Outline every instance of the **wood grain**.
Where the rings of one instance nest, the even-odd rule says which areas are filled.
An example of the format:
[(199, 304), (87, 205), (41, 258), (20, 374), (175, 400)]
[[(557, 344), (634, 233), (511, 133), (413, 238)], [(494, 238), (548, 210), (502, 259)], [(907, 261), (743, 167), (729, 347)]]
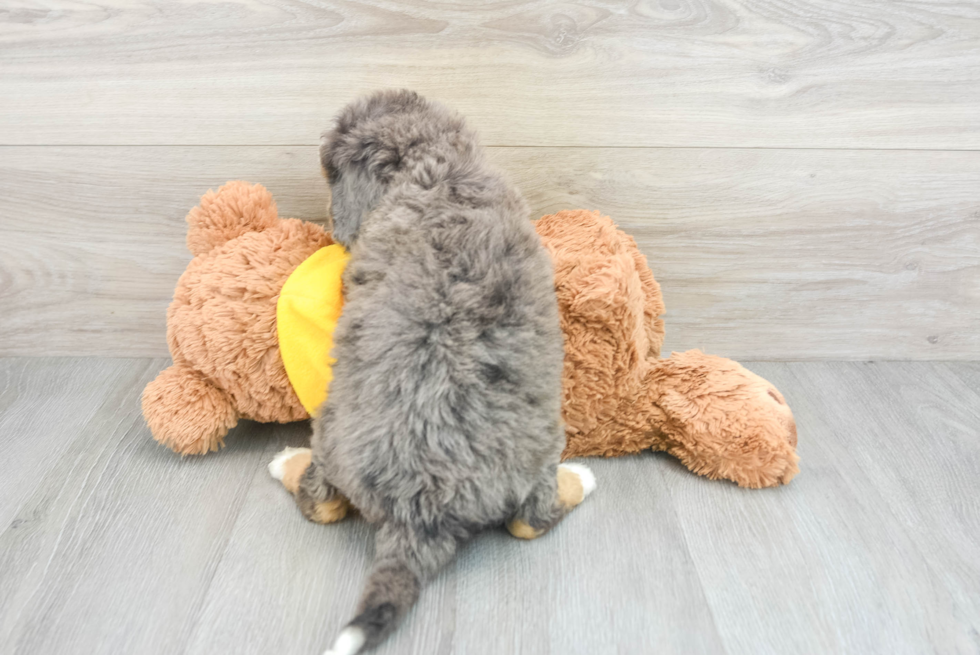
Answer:
[(965, 362), (947, 363), (946, 367), (950, 372), (959, 377), (973, 390), (980, 390), (980, 362), (974, 361), (972, 362)]
[[(29, 497), (20, 505), (13, 521), (0, 528), (0, 653), (180, 653), (199, 615), (199, 609), (255, 470), (265, 464), (268, 429), (247, 424), (239, 428), (220, 458), (182, 459), (153, 442), (140, 414), (139, 399), (143, 386), (166, 364), (165, 360), (131, 360), (119, 362), (91, 359), (77, 360), (93, 374), (127, 368), (130, 376), (105, 376), (106, 396), (90, 419), (64, 436), (69, 445), (35, 466)], [(60, 404), (69, 407), (85, 399), (85, 391), (76, 388), (89, 375), (67, 366), (63, 373), (74, 380), (64, 386)], [(27, 443), (43, 444), (45, 432), (60, 427), (54, 423), (17, 436)], [(33, 402), (33, 412), (57, 417), (42, 394)], [(20, 474), (17, 461), (2, 460), (0, 477)]]
[[(980, 357), (980, 152), (946, 152), (717, 149), (493, 148), (490, 156), (523, 190), (536, 216), (568, 208), (600, 209), (636, 237), (662, 286), (667, 306), (667, 350), (695, 348), (743, 359), (975, 359)], [(322, 221), (327, 198), (314, 147), (0, 147), (0, 303), (0, 354), (166, 356), (165, 311), (177, 279), (191, 257), (184, 248), (184, 216), (206, 189), (236, 178), (263, 182), (277, 197), (281, 215)]]
[(118, 389), (136, 383), (142, 371), (140, 366), (124, 360), (89, 360), (57, 358), (31, 359), (0, 359), (0, 448), (3, 460), (3, 473), (0, 477), (0, 527), (10, 525), (21, 506), (35, 490), (48, 467), (69, 449), (77, 436)]
[[(747, 366), (776, 384), (796, 412), (802, 472), (788, 487), (751, 491), (697, 477), (664, 454), (584, 461), (597, 473), (598, 490), (548, 535), (532, 543), (514, 540), (502, 530), (485, 532), (463, 547), (455, 561), (426, 587), (418, 605), (377, 653), (458, 655), (563, 653), (721, 653), (744, 655), (815, 652), (886, 654), (973, 653), (980, 647), (980, 570), (975, 555), (980, 549), (980, 395), (968, 381), (976, 368), (972, 363), (755, 363)], [(33, 461), (33, 475), (11, 521), (0, 524), (0, 654), (81, 652), (144, 655), (223, 653), (305, 655), (323, 651), (353, 610), (373, 554), (373, 528), (357, 517), (327, 527), (307, 523), (264, 465), (279, 448), (306, 443), (307, 427), (242, 425), (229, 435), (227, 450), (202, 458), (179, 459), (153, 443), (138, 414), (138, 392), (165, 360), (49, 359), (0, 359), (8, 383), (0, 392), (0, 428), (18, 425), (23, 443), (49, 444), (50, 423), (17, 418), (65, 407), (61, 420), (63, 449)], [(20, 474), (24, 459), (0, 457), (0, 481)], [(100, 394), (90, 391), (96, 378), (105, 381)]]
[[(613, 633), (621, 653), (640, 653), (653, 643), (662, 653), (715, 653), (723, 650), (655, 462), (642, 457), (614, 461), (591, 461), (605, 499), (598, 503), (587, 500), (547, 536), (533, 543), (515, 540), (501, 529), (482, 534), (463, 547), (457, 559), (424, 590), (420, 602), (399, 630), (376, 651), (379, 655), (402, 653), (602, 653)], [(258, 473), (206, 600), (188, 653), (321, 653), (352, 615), (370, 565), (374, 529), (358, 517), (327, 527), (305, 522), (280, 484)], [(302, 440), (293, 432), (284, 442), (297, 446)], [(618, 520), (625, 513), (634, 517), (628, 522)]]
[[(980, 450), (978, 442), (980, 423), (980, 388), (963, 381), (954, 371), (966, 368), (958, 364), (936, 363), (923, 382), (921, 369), (906, 362), (897, 362), (887, 367), (874, 367), (870, 386), (888, 390), (900, 411), (890, 410), (887, 417), (881, 406), (867, 414), (887, 430), (895, 430), (899, 424), (911, 425), (914, 429), (899, 432), (891, 441), (889, 450), (896, 458), (895, 464), (885, 468), (894, 475), (880, 485), (896, 505), (895, 512), (906, 525), (916, 526), (911, 535), (932, 565), (953, 602), (969, 609), (956, 617), (972, 617), (973, 633), (965, 631), (958, 638), (966, 644), (969, 636), (980, 646), (980, 563), (975, 556), (980, 535)], [(869, 476), (885, 478), (880, 472), (870, 472)], [(923, 461), (917, 464), (910, 462), (912, 456)]]
[[(950, 387), (935, 365), (924, 363), (819, 363), (789, 364), (764, 363), (749, 366), (779, 387), (794, 410), (800, 430), (801, 474), (786, 489), (751, 494), (730, 486), (706, 486), (677, 465), (666, 466), (668, 485), (726, 650), (733, 653), (838, 652), (899, 653), (943, 652), (966, 653), (976, 651), (980, 613), (977, 609), (978, 567), (968, 557), (980, 547), (980, 530), (974, 518), (965, 518), (977, 498), (980, 445), (975, 438), (980, 419), (978, 398), (945, 393)], [(957, 418), (945, 422), (948, 431), (940, 437), (933, 422), (907, 420), (918, 410), (928, 407)]]
[(305, 3), (268, 0), (179, 3), (100, 1), (37, 3), (18, 0), (0, 14), (0, 144), (265, 144), (314, 144), (336, 110), (357, 93), (381, 87), (410, 87), (447, 102), (468, 116), (490, 145), (917, 148), (980, 149), (980, 6), (972, 2), (772, 0), (643, 0), (627, 4), (604, 0), (546, 3), (528, 0), (487, 3), (431, 3), (388, 0)]

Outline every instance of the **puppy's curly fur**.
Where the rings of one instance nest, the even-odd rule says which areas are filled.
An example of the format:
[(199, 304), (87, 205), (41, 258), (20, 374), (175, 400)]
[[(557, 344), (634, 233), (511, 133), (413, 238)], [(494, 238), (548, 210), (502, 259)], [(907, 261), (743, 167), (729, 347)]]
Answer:
[(560, 416), (563, 349), (551, 262), (534, 229), (523, 197), (486, 163), (474, 135), (458, 115), (409, 91), (375, 93), (346, 107), (321, 145), (321, 158), (332, 192), (333, 238), (350, 249), (352, 257), (344, 276), (345, 308), (335, 333), (334, 372), (329, 397), (314, 424), (313, 457), (296, 497), (308, 517), (318, 504), (344, 495), (370, 520), (378, 523), (376, 558), (358, 613), (338, 643), (372, 646), (381, 640), (416, 599), (422, 584), (453, 556), (458, 542), (485, 528), (520, 519), (536, 535), (551, 527), (568, 509), (556, 496), (556, 467), (566, 441)]

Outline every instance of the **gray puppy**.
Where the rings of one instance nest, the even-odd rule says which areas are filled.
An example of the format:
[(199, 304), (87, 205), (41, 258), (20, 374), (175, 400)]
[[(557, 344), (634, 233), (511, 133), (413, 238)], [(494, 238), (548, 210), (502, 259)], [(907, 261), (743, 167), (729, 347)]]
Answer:
[[(355, 617), (336, 640), (332, 652), (349, 654), (380, 643), (417, 599), (422, 584), (453, 557), (459, 542), (486, 528), (506, 523), (515, 537), (530, 538), (542, 535), (594, 488), (594, 478), (585, 466), (557, 465), (566, 440), (560, 415), (563, 348), (550, 258), (538, 239), (522, 196), (486, 163), (476, 138), (457, 114), (408, 90), (373, 94), (344, 108), (320, 147), (321, 160), (332, 194), (333, 238), (352, 252), (344, 276), (345, 306), (335, 333), (333, 378), (328, 398), (314, 422), (311, 463), (300, 479), (296, 499), (305, 517), (324, 523), (343, 516), (347, 500), (377, 525), (376, 559)], [(291, 448), (269, 467), (278, 478), (296, 450)]]

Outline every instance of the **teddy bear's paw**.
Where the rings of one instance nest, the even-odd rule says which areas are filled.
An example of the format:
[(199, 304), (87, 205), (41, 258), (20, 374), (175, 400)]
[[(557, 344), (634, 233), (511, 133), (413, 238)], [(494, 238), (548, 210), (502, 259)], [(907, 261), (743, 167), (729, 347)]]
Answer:
[(794, 451), (786, 459), (784, 468), (778, 478), (778, 482), (783, 485), (788, 484), (800, 471), (798, 464), (800, 458)]
[(757, 466), (747, 467), (741, 470), (736, 470), (731, 477), (739, 486), (750, 488), (763, 488), (774, 487), (788, 484), (799, 472), (798, 462), (800, 458), (793, 450), (787, 450), (777, 454), (763, 464)]
[(740, 450), (720, 458), (715, 457), (708, 460), (681, 450), (668, 450), (679, 458), (691, 471), (712, 479), (726, 479), (736, 483), (740, 487), (755, 489), (773, 487), (788, 484), (799, 472), (799, 457), (786, 443), (780, 447), (760, 448), (753, 450)]
[(229, 395), (206, 378), (201, 372), (186, 365), (172, 365), (160, 373), (144, 390), (142, 398), (143, 414), (155, 440), (182, 455), (201, 455), (216, 451), (224, 446), (224, 438), (228, 432), (238, 422), (238, 413)]
[(311, 463), (312, 451), (308, 448), (298, 448), (288, 447), (278, 453), (268, 465), (269, 474), (275, 479), (281, 481), (286, 489), (293, 495), (297, 492), (301, 478)]
[(579, 504), (594, 491), (597, 486), (595, 476), (587, 466), (576, 463), (559, 464), (557, 476), (558, 480), (558, 493), (560, 502), (569, 509), (573, 508)]

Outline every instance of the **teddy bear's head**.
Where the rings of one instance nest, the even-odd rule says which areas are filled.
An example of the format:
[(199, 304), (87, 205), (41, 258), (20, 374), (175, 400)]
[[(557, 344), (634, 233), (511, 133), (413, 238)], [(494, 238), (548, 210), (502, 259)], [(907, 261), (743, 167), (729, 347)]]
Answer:
[(331, 241), (321, 226), (295, 219), (279, 219), (271, 194), (263, 186), (234, 181), (205, 195), (187, 217), (187, 246), (195, 256), (178, 281), (167, 315), (167, 340), (174, 363), (145, 389), (143, 401), (144, 414), (156, 439), (183, 454), (199, 454), (220, 448), (225, 432), (241, 417), (266, 422), (298, 421), (308, 416), (289, 382), (280, 353), (276, 325), (277, 301), (284, 282), (297, 266)]

